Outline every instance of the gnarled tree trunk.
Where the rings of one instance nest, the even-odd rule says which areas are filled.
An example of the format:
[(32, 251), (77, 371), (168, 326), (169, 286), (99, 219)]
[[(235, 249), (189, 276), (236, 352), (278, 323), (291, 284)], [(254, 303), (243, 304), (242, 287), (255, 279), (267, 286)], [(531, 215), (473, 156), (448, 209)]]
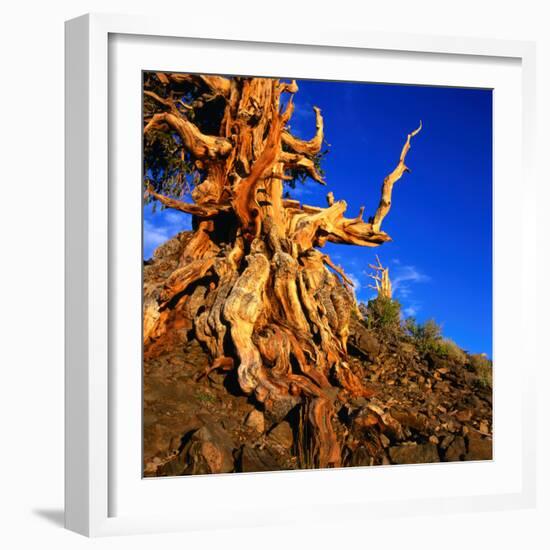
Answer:
[[(323, 143), (323, 120), (320, 109), (315, 108), (316, 132), (308, 142), (292, 136), (287, 128), (293, 112), (293, 95), (298, 91), (297, 84), (266, 78), (235, 78), (157, 73), (144, 95), (155, 105), (155, 112), (144, 121), (144, 133), (171, 132), (201, 176), (192, 192), (193, 202), (183, 202), (148, 186), (145, 193), (167, 207), (192, 214), (194, 233), (186, 242), (178, 265), (160, 288), (145, 289), (144, 354), (149, 358), (174, 344), (173, 332), (184, 326), (211, 352), (212, 368), (237, 369), (241, 391), (254, 396), (272, 418), (281, 419), (298, 405), (308, 426), (308, 451), (315, 467), (328, 467), (341, 465), (340, 444), (333, 428), (334, 399), (368, 394), (361, 381), (348, 369), (346, 348), (350, 315), (356, 304), (350, 279), (319, 250), (328, 242), (375, 247), (391, 239), (380, 227), (390, 208), (393, 185), (407, 169), (404, 162), (412, 138), (421, 128), (408, 135), (398, 165), (383, 182), (379, 207), (370, 220), (363, 220), (363, 207), (356, 217), (345, 217), (347, 203), (328, 194), (326, 208), (308, 206), (283, 198), (283, 183), (297, 172), (304, 172), (317, 182), (325, 184), (315, 164)], [(208, 135), (193, 121), (192, 112), (207, 102), (215, 102), (223, 112), (214, 135)], [(184, 101), (191, 93), (198, 107)]]

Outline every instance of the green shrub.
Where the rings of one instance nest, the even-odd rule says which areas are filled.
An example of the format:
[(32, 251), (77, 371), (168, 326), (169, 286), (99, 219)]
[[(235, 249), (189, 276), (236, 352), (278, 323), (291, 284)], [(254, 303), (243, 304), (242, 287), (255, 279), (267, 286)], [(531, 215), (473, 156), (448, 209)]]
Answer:
[(446, 352), (441, 334), (441, 327), (432, 318), (423, 324), (417, 322), (413, 317), (405, 319), (404, 326), (406, 332), (411, 339), (418, 350), (423, 355), (432, 352), (444, 356)]
[(443, 338), (439, 343), (439, 355), (447, 358), (454, 363), (463, 366), (468, 362), (468, 357), (465, 351), (460, 348), (453, 340), (447, 338)]
[(374, 299), (369, 300), (367, 306), (362, 308), (365, 323), (369, 329), (375, 329), (387, 334), (400, 332), (401, 306), (398, 301), (383, 296), (379, 296)]
[(468, 365), (469, 369), (476, 373), (478, 384), (482, 387), (492, 387), (492, 361), (484, 354), (474, 354), (468, 356)]

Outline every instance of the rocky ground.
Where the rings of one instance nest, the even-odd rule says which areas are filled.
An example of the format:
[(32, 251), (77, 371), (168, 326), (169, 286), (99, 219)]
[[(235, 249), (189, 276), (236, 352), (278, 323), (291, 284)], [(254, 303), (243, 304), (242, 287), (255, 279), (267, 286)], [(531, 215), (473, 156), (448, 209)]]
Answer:
[[(335, 427), (343, 444), (343, 462), (344, 466), (362, 466), (492, 459), (492, 388), (481, 383), (478, 375), (462, 363), (430, 353), (421, 356), (412, 343), (398, 340), (388, 341), (355, 319), (350, 338), (350, 365), (372, 391), (372, 397), (347, 400), (335, 395), (336, 418)], [(298, 463), (296, 451), (303, 435), (300, 420), (294, 410), (279, 424), (271, 424), (254, 403), (240, 392), (234, 373), (213, 372), (208, 376), (203, 375), (211, 362), (195, 339), (144, 362), (144, 472), (146, 476), (160, 476), (295, 469), (309, 465)]]

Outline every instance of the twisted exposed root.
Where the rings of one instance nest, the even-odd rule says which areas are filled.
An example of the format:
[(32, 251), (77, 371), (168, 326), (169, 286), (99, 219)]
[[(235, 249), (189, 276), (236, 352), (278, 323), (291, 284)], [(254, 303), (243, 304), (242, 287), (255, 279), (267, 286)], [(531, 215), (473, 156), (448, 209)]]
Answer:
[(240, 361), (238, 372), (239, 383), (242, 390), (248, 394), (254, 391), (262, 378), (263, 364), (260, 353), (252, 340), (252, 335), (255, 323), (262, 310), (263, 295), (270, 271), (269, 260), (263, 255), (259, 253), (247, 256), (248, 266), (235, 283), (224, 305), (223, 314), (230, 326), (231, 337)]
[[(237, 366), (237, 377), (241, 390), (261, 403), (269, 420), (279, 422), (299, 404), (303, 411), (308, 441), (300, 459), (305, 466), (311, 462), (318, 467), (332, 467), (341, 465), (340, 445), (332, 424), (335, 411), (334, 402), (342, 388), (344, 397), (370, 396), (369, 392), (346, 365), (346, 343), (353, 298), (324, 264), (324, 255), (311, 252), (297, 260), (280, 248), (268, 259), (269, 253), (263, 240), (254, 241), (239, 274), (231, 260), (231, 251), (221, 256), (195, 260), (175, 269), (157, 293), (158, 307), (152, 319), (146, 320), (149, 333), (156, 337), (165, 336), (179, 323), (188, 331), (193, 327), (195, 337), (206, 346), (214, 361), (201, 378), (218, 369), (228, 370)], [(146, 352), (155, 347), (146, 340)], [(147, 301), (147, 308), (154, 309)]]

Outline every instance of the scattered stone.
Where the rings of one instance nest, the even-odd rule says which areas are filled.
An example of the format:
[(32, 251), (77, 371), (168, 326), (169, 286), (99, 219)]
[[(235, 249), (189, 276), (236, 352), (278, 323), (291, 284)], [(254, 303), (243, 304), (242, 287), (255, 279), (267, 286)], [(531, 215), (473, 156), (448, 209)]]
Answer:
[(246, 446), (242, 449), (240, 464), (242, 472), (264, 472), (281, 470), (281, 463), (270, 449), (266, 448), (262, 449)]
[(269, 432), (268, 439), (272, 441), (276, 444), (286, 449), (291, 449), (294, 441), (292, 428), (288, 422), (284, 421), (276, 426)]
[(425, 430), (428, 420), (428, 418), (424, 415), (420, 413), (413, 411), (401, 411), (393, 409), (391, 411), (392, 416), (403, 426), (409, 427), (419, 431)]
[(351, 324), (350, 337), (347, 343), (371, 360), (377, 359), (381, 349), (381, 345), (378, 338), (360, 322), (352, 320)]
[(428, 463), (439, 462), (440, 458), (435, 445), (431, 443), (426, 444), (408, 445), (393, 447), (389, 449), (390, 460), (395, 464), (409, 464)]
[(492, 440), (488, 439), (475, 438), (469, 437), (468, 440), (468, 452), (466, 455), (465, 460), (492, 460)]
[(265, 421), (264, 414), (260, 411), (254, 408), (247, 416), (245, 422), (246, 426), (255, 430), (259, 433), (263, 433), (265, 429)]
[(489, 434), (489, 427), (487, 422), (485, 421), (481, 421), (479, 427), (479, 431), (483, 434)]
[(233, 455), (234, 443), (230, 436), (219, 426), (213, 425), (209, 426), (204, 426), (195, 432), (191, 437), (186, 450), (182, 453), (182, 457), (187, 456), (187, 466), (185, 470), (185, 474), (226, 473), (233, 471), (234, 467)]
[(368, 403), (367, 399), (364, 397), (358, 397), (351, 400), (350, 403), (353, 406), (359, 408), (366, 406)]
[(282, 421), (294, 407), (300, 403), (300, 397), (293, 395), (289, 395), (284, 399), (279, 399), (271, 403), (269, 407), (266, 406), (265, 413), (265, 417), (270, 425), (276, 424)]
[(373, 458), (370, 454), (368, 450), (363, 446), (356, 449), (352, 456), (350, 463), (350, 466), (372, 466), (374, 462)]
[(457, 420), (461, 422), (466, 422), (470, 421), (473, 415), (473, 414), (472, 410), (468, 409), (464, 409), (464, 410), (459, 411), (456, 416)]
[(456, 433), (461, 431), (462, 425), (453, 419), (451, 417), (444, 425), (445, 428), (449, 431), (453, 433)]
[(466, 448), (465, 441), (463, 437), (457, 436), (448, 447), (445, 454), (445, 460), (449, 462), (458, 461), (463, 459), (466, 453)]
[(233, 451), (235, 447), (233, 440), (219, 425), (209, 424), (186, 433), (181, 440), (184, 449), (178, 450), (162, 458), (161, 463), (154, 459), (151, 463), (156, 465), (156, 471), (152, 475), (170, 476), (219, 473), (226, 473), (234, 471)]
[(454, 439), (456, 437), (452, 435), (446, 435), (442, 441), (440, 445), (440, 446), (443, 450), (447, 449)]

